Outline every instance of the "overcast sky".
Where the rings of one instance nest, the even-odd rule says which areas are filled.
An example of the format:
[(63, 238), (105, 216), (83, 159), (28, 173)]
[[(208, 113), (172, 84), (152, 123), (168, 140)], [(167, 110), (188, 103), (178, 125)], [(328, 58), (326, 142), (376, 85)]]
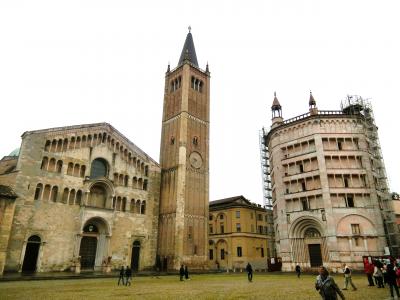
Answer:
[(400, 191), (398, 126), (400, 102), (400, 26), (400, 1), (302, 1), (298, 0), (260, 1), (87, 1), (0, 1), (0, 156), (7, 155), (20, 144), (23, 131), (107, 121), (158, 162), (165, 72), (169, 61), (173, 69), (177, 64), (187, 32), (187, 27), (191, 25), (199, 66), (204, 69), (208, 61), (211, 70), (210, 201), (240, 194), (254, 202), (262, 203), (262, 191), (258, 133), (263, 126), (269, 128), (271, 121), (270, 109), (275, 91), (282, 106), (284, 119), (308, 112), (309, 89), (313, 91), (319, 109), (339, 109), (341, 101), (349, 94), (357, 94), (370, 99), (373, 107), (390, 184), (392, 191)]

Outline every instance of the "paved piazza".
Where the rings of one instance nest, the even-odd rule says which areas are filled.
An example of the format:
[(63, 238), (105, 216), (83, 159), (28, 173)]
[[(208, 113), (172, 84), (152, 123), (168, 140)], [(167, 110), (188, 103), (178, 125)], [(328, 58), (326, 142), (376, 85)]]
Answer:
[[(180, 282), (178, 276), (166, 276), (154, 277), (148, 276), (134, 277), (131, 287), (117, 286), (117, 279), (100, 279), (56, 280), (0, 282), (0, 299), (87, 299), (140, 299), (178, 299), (312, 299), (321, 299), (314, 287), (315, 276), (305, 275), (298, 280), (294, 274), (255, 274), (252, 283), (248, 283), (246, 273), (231, 274), (193, 275), (190, 281)], [(363, 299), (376, 300), (389, 298), (389, 288), (381, 289), (367, 286), (367, 278), (363, 275), (353, 275), (353, 281), (358, 288), (357, 291), (344, 291), (346, 299)], [(343, 277), (339, 275), (333, 277), (342, 288)]]

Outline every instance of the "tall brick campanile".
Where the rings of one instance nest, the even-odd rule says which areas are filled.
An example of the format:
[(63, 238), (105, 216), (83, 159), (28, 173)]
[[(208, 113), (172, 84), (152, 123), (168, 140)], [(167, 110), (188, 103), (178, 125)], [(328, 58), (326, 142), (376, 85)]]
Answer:
[(160, 163), (162, 168), (158, 251), (161, 267), (178, 270), (182, 263), (193, 269), (205, 269), (207, 264), (208, 234), (209, 170), (209, 119), (210, 97), (210, 74), (207, 66), (205, 71), (199, 68), (190, 27), (177, 67), (172, 70), (168, 67), (165, 78), (165, 84), (160, 155)]

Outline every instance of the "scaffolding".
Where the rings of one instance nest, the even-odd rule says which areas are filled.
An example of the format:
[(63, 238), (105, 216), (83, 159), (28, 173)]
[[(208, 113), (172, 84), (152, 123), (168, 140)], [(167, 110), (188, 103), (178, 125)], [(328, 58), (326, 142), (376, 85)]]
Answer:
[(268, 146), (265, 139), (266, 133), (264, 127), (259, 133), (260, 158), (261, 164), (262, 181), (263, 197), (263, 204), (266, 209), (272, 209), (272, 191), (270, 171), (270, 166), (269, 153)]
[(375, 188), (377, 198), (383, 221), (385, 234), (391, 255), (397, 256), (400, 254), (399, 247), (399, 232), (395, 221), (395, 217), (392, 199), (390, 192), (383, 158), (376, 125), (371, 104), (369, 100), (356, 95), (349, 95), (341, 102), (341, 108), (344, 114), (353, 115), (359, 115), (365, 132), (367, 146), (367, 150), (369, 154), (370, 161), (373, 177), (373, 181), (370, 185)]

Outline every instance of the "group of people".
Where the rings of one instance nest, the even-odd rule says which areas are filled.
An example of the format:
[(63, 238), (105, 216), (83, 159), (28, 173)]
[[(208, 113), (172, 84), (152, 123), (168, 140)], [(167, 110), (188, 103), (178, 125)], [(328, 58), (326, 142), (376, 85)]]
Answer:
[(132, 275), (132, 269), (128, 266), (126, 266), (126, 270), (124, 266), (122, 266), (120, 270), (118, 282), (118, 284), (119, 286), (122, 281), (122, 285), (129, 286), (131, 285)]
[[(368, 279), (369, 286), (375, 286), (375, 283), (380, 288), (384, 288), (385, 283), (389, 285), (391, 297), (394, 298), (394, 290), (396, 293), (398, 298), (400, 298), (399, 292), (400, 280), (400, 267), (397, 267), (394, 262), (390, 262), (384, 265), (381, 261), (376, 261), (366, 266), (366, 272)], [(345, 298), (343, 293), (329, 274), (328, 270), (325, 267), (321, 266), (319, 270), (319, 274), (316, 281), (315, 286), (316, 289), (324, 300), (336, 300), (338, 295), (344, 300)], [(347, 290), (349, 285), (355, 290), (357, 290), (351, 278), (351, 269), (346, 265), (343, 266), (344, 280), (345, 278), (343, 290)]]
[(377, 285), (378, 288), (384, 288), (386, 283), (389, 286), (390, 290), (391, 297), (394, 297), (394, 290), (399, 298), (400, 297), (399, 293), (400, 279), (400, 266), (396, 265), (395, 261), (390, 261), (389, 263), (385, 263), (377, 260), (372, 263), (366, 264), (365, 271), (367, 275), (369, 286), (373, 286)]
[(185, 266), (182, 264), (179, 271), (180, 279), (180, 281), (183, 281), (185, 277), (185, 280), (189, 280), (189, 273), (187, 265)]

